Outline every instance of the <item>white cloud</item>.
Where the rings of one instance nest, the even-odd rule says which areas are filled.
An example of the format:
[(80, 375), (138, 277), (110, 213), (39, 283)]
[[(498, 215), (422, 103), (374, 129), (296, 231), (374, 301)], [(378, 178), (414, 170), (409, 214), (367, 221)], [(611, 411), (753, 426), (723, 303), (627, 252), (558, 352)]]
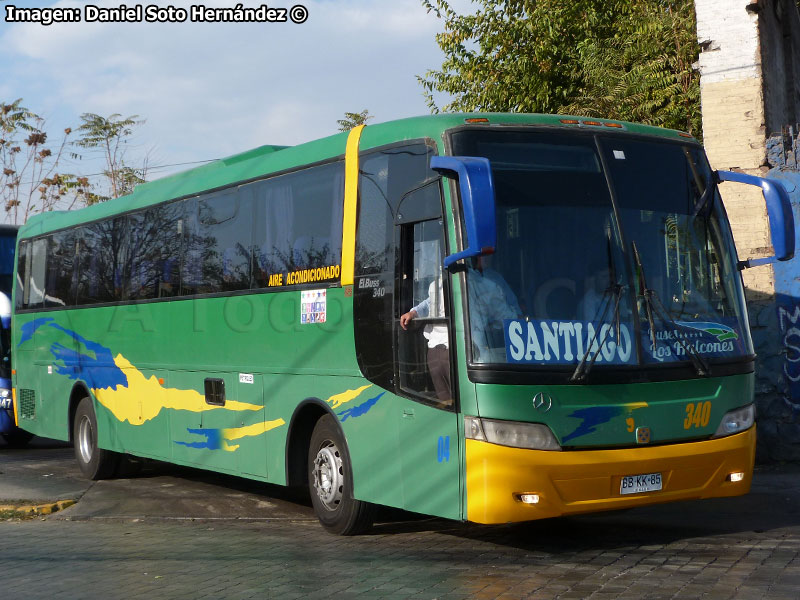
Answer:
[[(73, 124), (81, 112), (137, 114), (148, 120), (139, 137), (145, 146), (157, 146), (159, 157), (170, 162), (220, 157), (263, 144), (294, 144), (333, 133), (344, 112), (368, 108), (378, 122), (428, 112), (415, 76), (440, 65), (442, 58), (433, 38), (442, 24), (426, 12), (418, 0), (316, 0), (303, 2), (310, 11), (306, 24), (113, 24), (9, 25), (0, 37), (4, 58), (0, 73), (4, 95), (23, 96), (27, 106)], [(291, 6), (292, 0), (268, 3), (272, 6)], [(217, 1), (206, 5), (234, 6), (234, 2)], [(63, 0), (58, 6), (77, 6), (82, 4)], [(119, 6), (106, 0), (100, 5)], [(176, 7), (190, 3), (172, 1)]]

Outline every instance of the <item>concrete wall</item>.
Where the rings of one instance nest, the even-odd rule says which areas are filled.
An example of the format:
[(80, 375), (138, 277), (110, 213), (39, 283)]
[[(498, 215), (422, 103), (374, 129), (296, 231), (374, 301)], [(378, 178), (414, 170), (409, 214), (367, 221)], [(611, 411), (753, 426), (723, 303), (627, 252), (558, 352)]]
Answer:
[[(704, 142), (713, 167), (764, 176), (769, 173), (782, 177), (792, 188), (797, 164), (776, 163), (775, 147), (785, 145), (784, 130), (800, 119), (800, 18), (795, 0), (695, 0), (698, 23), (698, 39), (703, 49), (697, 66), (701, 74), (701, 94)], [(748, 299), (751, 327), (758, 357), (756, 367), (756, 398), (759, 415), (759, 460), (800, 460), (800, 289), (794, 290), (790, 283), (800, 276), (800, 257), (790, 263), (749, 269), (743, 273)], [(727, 183), (720, 189), (731, 221), (740, 259), (771, 255), (771, 245), (765, 205), (760, 192), (751, 187)], [(795, 320), (797, 325), (797, 341), (793, 339)], [(796, 305), (798, 318), (793, 321)]]
[(780, 133), (784, 127), (800, 122), (800, 19), (795, 2), (788, 0), (780, 1), (759, 2), (762, 7), (758, 12), (761, 35), (762, 74), (764, 85), (764, 97), (767, 134)]

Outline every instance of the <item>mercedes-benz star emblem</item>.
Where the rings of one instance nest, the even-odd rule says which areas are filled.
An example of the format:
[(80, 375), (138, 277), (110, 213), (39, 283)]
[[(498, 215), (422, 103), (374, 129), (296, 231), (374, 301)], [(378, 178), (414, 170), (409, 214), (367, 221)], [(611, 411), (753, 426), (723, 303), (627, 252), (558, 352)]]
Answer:
[(534, 409), (541, 412), (547, 413), (552, 407), (552, 399), (549, 395), (542, 392), (539, 392), (534, 396), (532, 401)]

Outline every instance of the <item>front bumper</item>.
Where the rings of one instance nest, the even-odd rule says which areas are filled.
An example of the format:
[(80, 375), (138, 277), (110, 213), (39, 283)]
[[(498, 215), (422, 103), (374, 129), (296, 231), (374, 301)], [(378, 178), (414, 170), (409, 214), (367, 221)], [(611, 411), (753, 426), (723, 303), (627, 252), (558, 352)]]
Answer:
[[(525, 521), (564, 515), (619, 509), (680, 500), (742, 495), (750, 490), (755, 453), (756, 430), (754, 426), (745, 432), (720, 439), (627, 449), (552, 452), (512, 448), (470, 439), (466, 440), (466, 472), (467, 520), (487, 524)], [(619, 495), (622, 476), (656, 473), (662, 473), (663, 486), (661, 491), (625, 495)], [(540, 495), (538, 504), (524, 504), (516, 498), (520, 493), (534, 493)], [(744, 478), (738, 482), (727, 481), (731, 472), (744, 472)]]

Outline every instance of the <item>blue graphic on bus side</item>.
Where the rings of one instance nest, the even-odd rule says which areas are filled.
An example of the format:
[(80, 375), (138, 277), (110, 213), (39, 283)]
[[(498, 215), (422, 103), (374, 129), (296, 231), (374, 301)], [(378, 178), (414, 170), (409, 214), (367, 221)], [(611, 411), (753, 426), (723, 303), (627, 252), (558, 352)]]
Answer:
[(61, 361), (63, 365), (56, 365), (56, 372), (74, 380), (85, 380), (92, 389), (114, 389), (119, 386), (128, 387), (128, 379), (122, 370), (116, 365), (111, 350), (55, 323), (49, 323), (50, 326), (68, 335), (94, 353), (94, 357), (68, 348), (59, 343), (52, 344), (50, 350), (57, 361)]
[(22, 325), (20, 329), (21, 333), (20, 341), (18, 343), (18, 347), (22, 345), (23, 343), (32, 339), (36, 330), (49, 323), (55, 320), (51, 317), (45, 317), (43, 318), (34, 319)]
[(218, 429), (191, 429), (191, 428), (186, 431), (191, 434), (203, 436), (206, 439), (203, 441), (191, 442), (175, 441), (176, 444), (197, 449), (206, 449), (217, 450), (222, 448), (222, 430)]
[(342, 422), (346, 421), (349, 417), (356, 418), (365, 415), (377, 402), (386, 392), (381, 392), (381, 393), (359, 405), (348, 409), (337, 414)]

